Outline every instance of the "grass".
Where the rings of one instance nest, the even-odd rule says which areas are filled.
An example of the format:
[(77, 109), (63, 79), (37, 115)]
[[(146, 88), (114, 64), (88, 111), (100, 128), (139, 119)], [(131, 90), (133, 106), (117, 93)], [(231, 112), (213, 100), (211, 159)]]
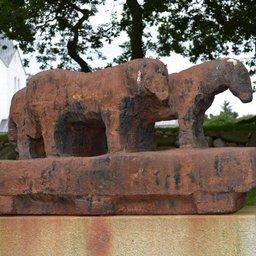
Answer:
[(3, 141), (4, 142), (8, 142), (8, 137), (6, 133), (0, 133), (0, 142)]

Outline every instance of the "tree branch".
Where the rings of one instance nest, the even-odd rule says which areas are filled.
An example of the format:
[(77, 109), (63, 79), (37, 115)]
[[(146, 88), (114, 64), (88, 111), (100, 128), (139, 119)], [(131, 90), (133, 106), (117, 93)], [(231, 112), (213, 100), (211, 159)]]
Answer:
[(78, 6), (74, 4), (70, 3), (70, 6), (74, 8), (72, 9), (76, 9), (75, 10), (80, 12), (83, 13), (84, 11), (84, 9), (82, 9)]
[(82, 59), (78, 53), (77, 48), (78, 46), (79, 30), (82, 25), (84, 21), (88, 19), (88, 15), (84, 14), (80, 20), (72, 27), (72, 31), (74, 34), (73, 38), (68, 41), (67, 47), (69, 56), (78, 63), (81, 68), (81, 71), (84, 72), (91, 72), (91, 70), (88, 64)]

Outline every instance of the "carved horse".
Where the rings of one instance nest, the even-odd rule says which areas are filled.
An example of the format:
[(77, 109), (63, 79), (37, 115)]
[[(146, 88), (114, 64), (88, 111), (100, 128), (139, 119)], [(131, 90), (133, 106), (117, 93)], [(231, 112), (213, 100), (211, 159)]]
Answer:
[(174, 119), (178, 119), (180, 129), (179, 136), (179, 141), (180, 147), (207, 147), (208, 145), (203, 132), (203, 124), (205, 112), (211, 105), (216, 95), (228, 89), (244, 103), (252, 101), (252, 96), (253, 92), (250, 77), (248, 72), (244, 65), (240, 61), (229, 58), (223, 58), (225, 59), (213, 60), (197, 65), (178, 73), (169, 74), (170, 95), (169, 102)]

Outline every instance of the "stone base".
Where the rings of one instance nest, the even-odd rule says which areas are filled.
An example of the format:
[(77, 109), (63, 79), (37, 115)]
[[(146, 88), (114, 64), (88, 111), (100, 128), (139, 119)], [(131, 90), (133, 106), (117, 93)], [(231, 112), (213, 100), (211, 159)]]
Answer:
[(256, 148), (221, 148), (219, 149), (189, 149), (147, 152), (109, 154), (96, 157), (86, 157), (52, 158), (18, 161), (0, 161), (0, 214), (5, 215), (120, 215), (134, 214), (138, 215), (191, 214), (231, 213), (240, 209), (244, 204), (247, 192), (256, 185)]
[(211, 215), (151, 216), (123, 216), (101, 217), (88, 217), (42, 216), (34, 217), (30, 216), (10, 217), (0, 217), (0, 256), (44, 256), (48, 255), (61, 256), (180, 256), (256, 256), (256, 207), (250, 207), (241, 210), (235, 214), (229, 215)]

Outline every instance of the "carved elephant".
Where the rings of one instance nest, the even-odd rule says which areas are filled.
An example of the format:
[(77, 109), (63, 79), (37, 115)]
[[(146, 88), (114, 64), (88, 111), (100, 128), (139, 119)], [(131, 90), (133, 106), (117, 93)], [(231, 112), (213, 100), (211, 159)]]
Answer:
[(27, 157), (21, 157), (29, 152), (31, 158), (41, 157), (45, 157), (44, 144), (42, 140), (36, 138), (28, 137), (27, 132), (27, 127), (34, 127), (39, 124), (32, 118), (27, 118), (26, 105), (26, 88), (23, 88), (16, 93), (13, 97), (10, 109), (10, 113), (8, 125), (8, 132), (9, 140), (17, 145), (17, 149), (20, 154), (21, 159)]
[[(28, 83), (26, 90), (15, 95), (12, 102), (9, 126), (11, 140), (17, 140), (19, 152), (21, 159), (48, 156), (61, 156), (65, 155), (84, 156), (91, 156), (103, 154), (108, 152), (129, 151), (140, 151), (152, 149), (154, 145), (153, 141), (154, 125), (156, 121), (170, 119), (170, 109), (168, 105), (169, 91), (168, 73), (166, 67), (161, 61), (152, 59), (137, 59), (118, 66), (91, 73), (86, 73), (63, 70), (51, 70), (42, 72), (32, 77)], [(22, 105), (24, 111), (17, 113)]]
[(179, 143), (180, 147), (204, 147), (208, 146), (203, 133), (203, 123), (205, 112), (211, 105), (214, 99), (215, 95), (220, 93), (228, 89), (244, 103), (252, 101), (252, 96), (253, 92), (249, 74), (244, 65), (240, 61), (229, 58), (224, 58), (222, 59), (209, 61), (192, 67), (178, 73), (169, 74), (170, 92), (170, 96), (169, 103), (172, 110), (172, 114), (178, 121), (180, 130), (179, 133)]

